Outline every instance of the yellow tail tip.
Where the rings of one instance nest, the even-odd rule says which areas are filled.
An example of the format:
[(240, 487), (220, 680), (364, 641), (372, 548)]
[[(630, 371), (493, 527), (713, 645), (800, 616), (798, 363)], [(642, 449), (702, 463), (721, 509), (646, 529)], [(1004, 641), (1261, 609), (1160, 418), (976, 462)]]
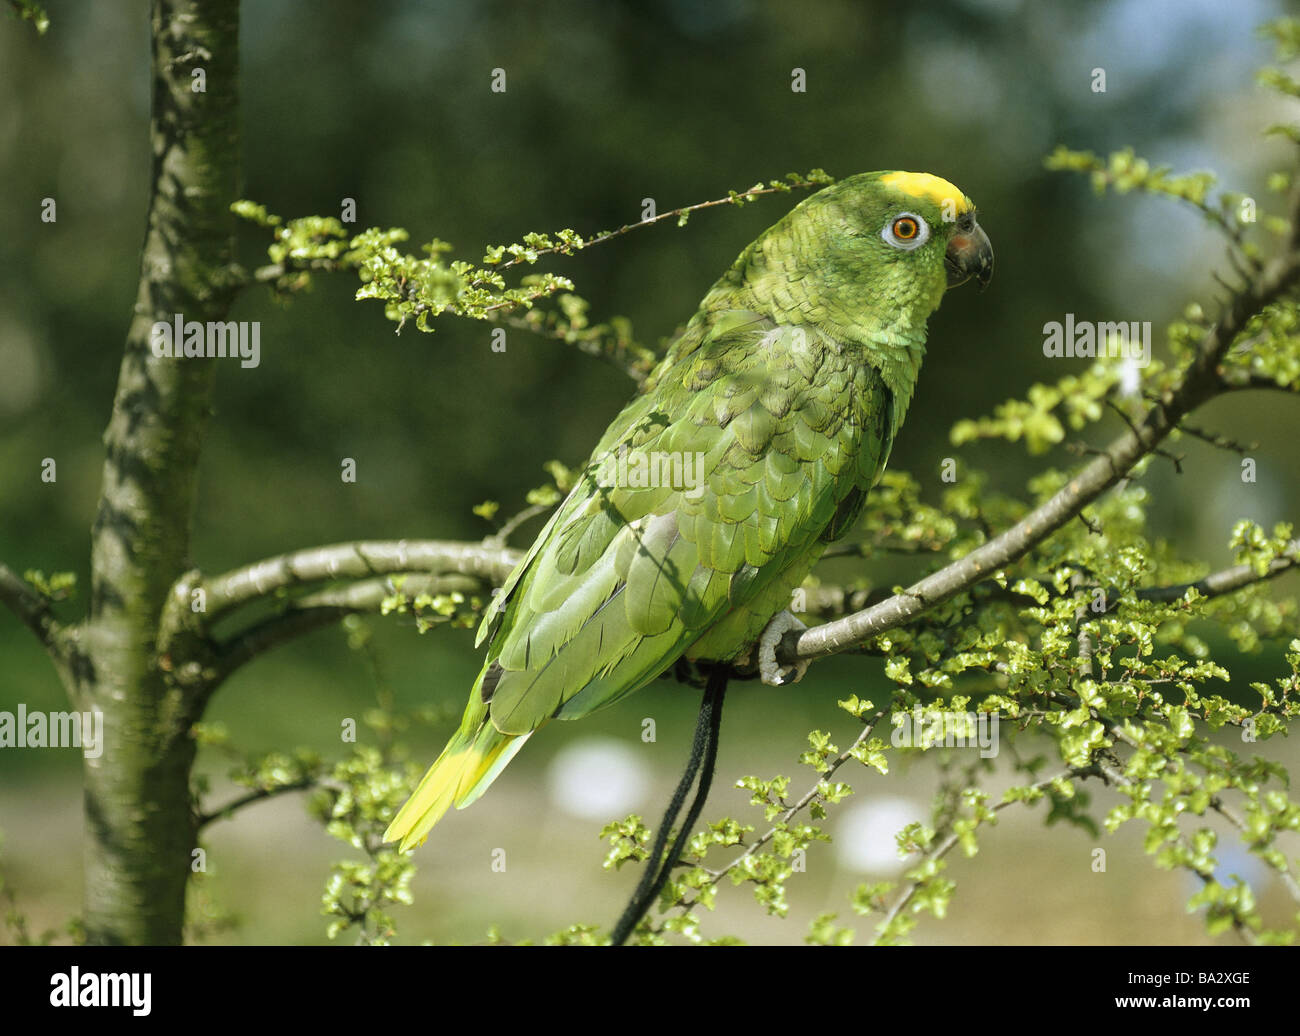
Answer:
[(423, 844), (431, 830), (453, 804), (460, 808), (470, 805), (489, 787), (530, 735), (503, 734), (495, 728), (485, 714), (474, 727), (462, 726), (424, 776), (416, 789), (391, 822), (384, 834), (384, 842), (400, 841), (399, 852), (414, 849)]
[(428, 837), (427, 833), (419, 837), (413, 837), (410, 828), (405, 825), (398, 826), (396, 818), (384, 832), (383, 839), (384, 844), (400, 841), (398, 850), (402, 852), (410, 851), (423, 845)]

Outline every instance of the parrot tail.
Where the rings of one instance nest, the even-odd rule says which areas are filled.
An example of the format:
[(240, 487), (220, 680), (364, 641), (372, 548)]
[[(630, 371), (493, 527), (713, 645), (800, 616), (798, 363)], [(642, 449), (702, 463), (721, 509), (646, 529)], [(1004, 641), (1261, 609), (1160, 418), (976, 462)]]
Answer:
[(399, 850), (405, 851), (423, 844), (429, 832), (452, 804), (461, 809), (474, 802), (492, 783), (530, 736), (531, 732), (520, 735), (503, 734), (492, 724), (486, 704), (481, 703), (477, 684), (457, 731), (388, 827), (383, 838), (387, 842), (400, 840)]

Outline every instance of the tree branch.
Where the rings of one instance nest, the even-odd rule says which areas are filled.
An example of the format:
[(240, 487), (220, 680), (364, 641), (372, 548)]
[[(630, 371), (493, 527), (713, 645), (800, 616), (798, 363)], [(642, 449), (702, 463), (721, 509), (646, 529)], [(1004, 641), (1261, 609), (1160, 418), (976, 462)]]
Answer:
[[(1221, 816), (1241, 834), (1243, 843), (1249, 846), (1252, 842), (1252, 834), (1246, 823), (1231, 806), (1225, 803), (1220, 795), (1216, 794), (1209, 798), (1209, 808)], [(1121, 741), (1137, 751), (1148, 750), (1148, 747), (1129, 735), (1122, 725), (1110, 719), (1096, 714), (1095, 710), (1090, 710), (1105, 727), (1108, 733), (1114, 740)], [(1271, 865), (1293, 900), (1300, 904), (1300, 884), (1285, 862), (1281, 866)], [(1164, 767), (1167, 772), (1177, 774), (1177, 766), (1170, 760)]]
[(1188, 589), (1195, 588), (1205, 597), (1210, 598), (1230, 593), (1252, 584), (1273, 578), (1300, 565), (1300, 540), (1292, 540), (1288, 546), (1288, 557), (1274, 559), (1263, 575), (1258, 574), (1250, 564), (1243, 564), (1229, 567), (1210, 574), (1200, 580), (1189, 583), (1140, 590), (1137, 595), (1140, 599), (1159, 602), (1180, 600)]
[[(228, 637), (215, 647), (216, 662), (210, 674), (210, 691), (214, 689), (236, 670), (259, 656), (298, 637), (329, 626), (352, 614), (378, 611), (384, 601), (400, 590), (391, 579), (386, 577), (363, 580), (349, 585), (326, 589), (295, 599), (284, 611)], [(403, 581), (400, 591), (404, 596), (412, 597), (425, 593), (473, 592), (482, 589), (485, 579), (460, 575), (438, 576), (410, 574)]]
[(214, 821), (228, 818), (245, 806), (286, 793), (311, 788), (320, 783), (316, 778), (308, 777), (291, 783), (269, 788), (256, 789), (236, 798), (222, 806), (207, 813), (201, 814), (196, 818), (196, 830), (200, 831)]
[[(644, 218), (636, 223), (623, 225), (615, 230), (602, 232), (583, 240), (580, 245), (536, 248), (528, 257), (520, 255), (494, 265), (494, 271), (507, 269), (525, 262), (532, 263), (539, 257), (550, 254), (566, 254), (610, 241), (634, 230), (669, 220), (676, 220), (678, 226), (683, 226), (693, 212), (725, 205), (742, 205), (759, 197), (775, 193), (788, 193), (795, 189), (819, 188), (834, 183), (833, 179), (820, 170), (813, 170), (808, 177), (792, 175), (786, 182), (773, 182), (765, 187), (761, 182), (744, 191), (731, 191), (729, 196), (683, 206)], [(482, 282), (475, 281), (471, 286), (480, 286)]]
[[(1117, 766), (1103, 758), (1099, 758), (1097, 765), (1105, 783), (1123, 786), (1131, 786), (1134, 782)], [(1233, 909), (1231, 920), (1234, 929), (1243, 940), (1253, 945), (1258, 942), (1257, 938), (1236, 909)], [(1205, 870), (1188, 861), (1179, 865), (1199, 878), (1203, 884), (1208, 885), (1216, 881), (1213, 871)], [(1185, 837), (1180, 833), (1175, 840), (1181, 845), (1186, 846)]]
[[(878, 931), (883, 932), (890, 928), (898, 916), (920, 889), (922, 882), (913, 879), (901, 892), (878, 927)], [(950, 829), (940, 843), (924, 857), (914, 870), (923, 868), (947, 855), (960, 841), (960, 835), (954, 830)], [(1038, 781), (1029, 787), (1035, 790), (1045, 791), (1061, 779), (1074, 780), (1088, 775), (1086, 770), (1069, 769), (1049, 778)], [(1025, 799), (1004, 799), (989, 808), (994, 812), (998, 812), (1014, 804), (1025, 802)]]
[(292, 587), (334, 579), (374, 577), (402, 572), (457, 573), (502, 582), (520, 558), (519, 552), (503, 547), (490, 547), (483, 544), (431, 540), (359, 541), (310, 548), (259, 561), (203, 581), (209, 623), (240, 606)]
[(209, 694), (236, 670), (260, 655), (297, 637), (334, 624), (356, 610), (343, 607), (318, 607), (307, 610), (292, 610), (259, 623), (243, 631), (217, 647), (215, 663), (208, 675), (207, 681)]
[[(318, 590), (296, 598), (280, 612), (230, 636), (214, 645), (215, 666), (208, 674), (213, 690), (233, 672), (257, 657), (300, 636), (327, 627), (350, 614), (374, 612), (399, 589), (391, 576), (405, 575), (399, 591), (410, 598), (423, 593), (473, 592), (502, 583), (521, 555), (516, 551), (479, 542), (431, 541), (369, 541), (312, 548), (261, 561), (206, 581), (211, 604), (207, 612), (209, 624), (239, 606), (294, 586), (331, 579), (356, 579), (351, 584)], [(1215, 572), (1195, 582), (1138, 590), (1140, 600), (1177, 601), (1193, 586), (1208, 598), (1226, 594), (1300, 566), (1300, 540), (1292, 544), (1293, 557), (1275, 559), (1262, 577), (1249, 565), (1237, 565)], [(809, 590), (809, 611), (818, 612), (865, 603), (872, 593), (823, 587)], [(870, 614), (899, 598), (891, 597), (855, 615)], [(837, 653), (852, 650), (852, 644), (834, 649)], [(417, 570), (427, 565), (442, 574)]]
[(38, 639), (46, 649), (52, 652), (56, 651), (58, 638), (63, 628), (52, 615), (48, 600), (4, 564), (0, 562), (0, 602), (6, 605)]
[[(1261, 576), (1250, 564), (1234, 565), (1211, 573), (1197, 581), (1141, 588), (1136, 591), (1136, 599), (1157, 602), (1169, 602), (1181, 600), (1188, 590), (1194, 588), (1207, 600), (1232, 593), (1251, 585), (1269, 580), (1300, 567), (1300, 540), (1292, 540), (1288, 546), (1286, 556), (1274, 559)], [(880, 589), (852, 590), (830, 584), (807, 589), (805, 612), (813, 615), (832, 614), (842, 616), (849, 612), (857, 612), (890, 599), (892, 595)], [(1029, 594), (997, 586), (984, 586), (982, 600), (1034, 600)], [(1120, 603), (1119, 595), (1106, 590), (1107, 612), (1113, 612)], [(1051, 586), (1043, 588), (1052, 596), (1057, 596)], [(841, 649), (842, 654), (852, 649)]]

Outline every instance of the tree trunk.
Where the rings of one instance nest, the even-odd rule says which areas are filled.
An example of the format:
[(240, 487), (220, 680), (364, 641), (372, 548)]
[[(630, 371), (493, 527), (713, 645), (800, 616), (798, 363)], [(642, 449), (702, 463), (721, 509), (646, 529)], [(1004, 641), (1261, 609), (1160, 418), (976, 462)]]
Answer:
[(73, 634), (65, 677), (77, 708), (104, 713), (104, 746), (101, 756), (85, 761), (85, 922), (90, 942), (114, 944), (175, 944), (182, 940), (186, 888), (196, 836), (189, 784), (195, 748), (188, 729), (201, 710), (203, 696), (177, 653), (177, 664), (158, 636), (169, 589), (187, 570), (201, 441), (207, 425), (216, 361), (208, 358), (156, 358), (150, 342), (154, 321), (222, 319), (238, 283), (233, 266), (234, 219), (228, 209), (239, 187), (238, 90), (238, 0), (155, 0), (153, 7), (152, 187), (139, 288), (105, 440), (106, 458), (100, 504), (92, 535), (91, 599), (87, 619)]

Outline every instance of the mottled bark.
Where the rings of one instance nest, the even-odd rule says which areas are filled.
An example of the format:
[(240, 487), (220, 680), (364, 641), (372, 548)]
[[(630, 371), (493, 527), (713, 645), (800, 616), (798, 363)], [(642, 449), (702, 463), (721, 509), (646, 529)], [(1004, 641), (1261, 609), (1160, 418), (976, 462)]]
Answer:
[[(215, 360), (155, 358), (149, 342), (154, 321), (222, 319), (236, 284), (232, 268), (234, 221), (228, 206), (238, 197), (238, 0), (155, 0), (153, 11), (152, 189), (139, 286), (105, 443), (103, 486), (92, 536), (92, 575), (89, 615), (71, 638), (67, 680), (78, 707), (104, 712), (104, 751), (85, 765), (85, 923), (92, 943), (164, 944), (181, 942), (186, 887), (196, 835), (190, 796), (190, 771), (196, 750), (190, 732), (194, 698), (173, 677), (168, 656), (160, 650), (158, 630), (170, 587), (187, 568), (199, 456), (210, 410)], [(194, 70), (203, 70), (203, 90), (195, 89)]]

